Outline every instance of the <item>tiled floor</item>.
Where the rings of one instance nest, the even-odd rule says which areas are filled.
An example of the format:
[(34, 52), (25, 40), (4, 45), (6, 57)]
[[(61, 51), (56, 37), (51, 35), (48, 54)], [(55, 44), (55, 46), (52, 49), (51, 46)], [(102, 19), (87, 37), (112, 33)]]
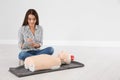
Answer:
[(18, 66), (18, 61), (17, 57), (19, 50), (17, 45), (0, 45), (0, 80), (120, 80), (120, 47), (95, 47), (71, 46), (53, 46), (55, 50), (54, 56), (55, 55), (59, 52), (63, 50), (67, 51), (75, 55), (75, 60), (81, 62), (85, 64), (85, 67), (81, 68), (72, 69), (61, 71), (46, 73), (29, 76), (25, 77), (19, 78), (9, 72), (9, 67), (14, 67)]

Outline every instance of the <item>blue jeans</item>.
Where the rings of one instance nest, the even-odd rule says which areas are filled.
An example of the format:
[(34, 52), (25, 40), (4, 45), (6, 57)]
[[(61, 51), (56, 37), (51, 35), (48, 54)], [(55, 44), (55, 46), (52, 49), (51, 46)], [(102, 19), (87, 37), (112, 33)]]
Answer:
[(47, 47), (47, 48), (40, 50), (35, 50), (25, 51), (21, 51), (19, 54), (18, 58), (21, 60), (25, 60), (26, 57), (27, 59), (27, 57), (36, 55), (45, 54), (52, 55), (54, 51), (55, 50), (51, 47)]

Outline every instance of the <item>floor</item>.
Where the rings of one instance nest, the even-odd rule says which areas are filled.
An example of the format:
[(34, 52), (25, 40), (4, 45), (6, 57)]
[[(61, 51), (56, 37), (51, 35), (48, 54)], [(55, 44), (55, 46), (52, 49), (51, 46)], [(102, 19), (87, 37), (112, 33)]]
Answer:
[[(57, 53), (63, 50), (75, 55), (75, 60), (81, 62), (85, 64), (85, 67), (81, 68), (78, 68), (66, 70), (54, 72), (40, 74), (24, 77), (19, 78), (9, 72), (9, 67), (14, 67), (18, 66), (18, 61), (17, 57), (19, 50), (17, 45), (0, 45), (0, 75), (0, 80), (120, 80), (120, 47), (94, 47), (76, 46), (53, 46), (55, 50), (54, 55), (57, 55)], [(46, 47), (45, 45), (43, 48)]]

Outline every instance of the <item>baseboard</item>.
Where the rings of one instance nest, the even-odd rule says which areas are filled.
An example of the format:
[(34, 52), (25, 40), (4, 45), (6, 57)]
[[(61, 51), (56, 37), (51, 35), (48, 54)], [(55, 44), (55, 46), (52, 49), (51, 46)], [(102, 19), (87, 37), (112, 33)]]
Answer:
[[(44, 40), (44, 45), (50, 45), (63, 46), (82, 46), (95, 47), (120, 47), (120, 41), (62, 41), (50, 40), (46, 40), (45, 42)], [(19, 42), (16, 40), (0, 40), (0, 44), (16, 44)]]
[(53, 45), (66, 46), (82, 46), (95, 47), (120, 47), (120, 41), (45, 41), (46, 44)]
[(17, 40), (0, 40), (0, 44), (17, 44), (18, 43)]

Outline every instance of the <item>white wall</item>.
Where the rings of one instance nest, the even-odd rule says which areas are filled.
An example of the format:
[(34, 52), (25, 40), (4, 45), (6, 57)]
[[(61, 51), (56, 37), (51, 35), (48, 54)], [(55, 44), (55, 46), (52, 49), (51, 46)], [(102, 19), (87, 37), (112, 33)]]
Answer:
[(120, 1), (118, 0), (0, 0), (0, 29), (0, 40), (4, 41), (5, 40), (17, 40), (17, 33), (19, 26), (20, 28), (26, 12), (29, 8), (33, 8), (36, 9), (40, 17), (40, 23), (43, 27), (44, 31), (44, 40), (55, 41), (114, 41), (112, 42), (118, 41), (119, 43), (120, 39)]

